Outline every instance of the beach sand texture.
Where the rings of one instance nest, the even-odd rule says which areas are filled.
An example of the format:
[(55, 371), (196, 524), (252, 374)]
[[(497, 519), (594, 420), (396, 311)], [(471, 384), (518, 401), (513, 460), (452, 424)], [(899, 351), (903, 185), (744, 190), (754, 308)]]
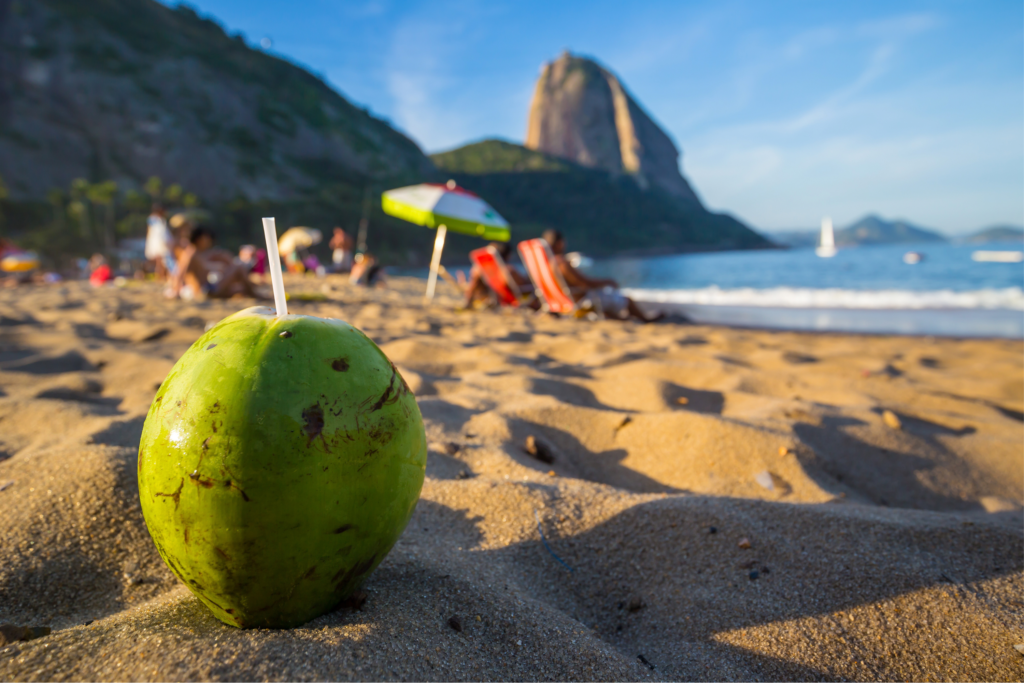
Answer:
[[(361, 610), (342, 608), (293, 630), (236, 630), (217, 621), (165, 568), (145, 529), (138, 501), (135, 460), (144, 417), (160, 381), (204, 328), (250, 302), (167, 303), (153, 284), (93, 290), (78, 283), (0, 291), (0, 623), (52, 627), (52, 635), (0, 648), (0, 680), (620, 679), (1019, 680), (1024, 677), (1024, 596), (1024, 355), (1021, 342), (786, 333), (680, 325), (559, 320), (523, 312), (454, 313), (450, 297), (428, 311), (421, 305), (422, 282), (395, 278), (389, 290), (359, 291), (340, 280), (289, 280), (289, 292), (326, 292), (328, 302), (290, 302), (293, 312), (342, 318), (362, 328), (396, 363), (416, 395), (426, 423), (430, 453), (422, 498), (404, 537), (364, 587), (369, 598)], [(553, 451), (554, 463), (540, 462), (522, 449), (531, 434)]]

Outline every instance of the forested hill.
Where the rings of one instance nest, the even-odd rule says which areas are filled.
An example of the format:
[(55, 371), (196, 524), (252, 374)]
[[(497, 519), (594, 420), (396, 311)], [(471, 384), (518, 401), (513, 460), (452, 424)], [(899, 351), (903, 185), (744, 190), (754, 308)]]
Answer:
[(345, 98), (313, 74), (278, 57), (247, 45), (241, 36), (229, 36), (219, 24), (183, 5), (171, 9), (152, 0), (1, 0), (0, 11), (0, 170), (13, 199), (40, 197), (53, 188), (66, 188), (75, 177), (139, 185), (152, 175), (186, 186), (211, 202), (238, 197), (282, 200), (325, 183), (348, 179), (359, 182), (366, 177), (419, 179), (433, 167), (414, 142)]
[(548, 227), (560, 229), (566, 234), (570, 247), (598, 256), (621, 254), (653, 254), (686, 251), (763, 248), (772, 246), (770, 242), (731, 216), (706, 211), (698, 204), (682, 200), (656, 187), (642, 189), (631, 176), (584, 167), (567, 160), (500, 140), (487, 140), (431, 156), (435, 164), (458, 183), (479, 194), (512, 223), (516, 237), (534, 237)]

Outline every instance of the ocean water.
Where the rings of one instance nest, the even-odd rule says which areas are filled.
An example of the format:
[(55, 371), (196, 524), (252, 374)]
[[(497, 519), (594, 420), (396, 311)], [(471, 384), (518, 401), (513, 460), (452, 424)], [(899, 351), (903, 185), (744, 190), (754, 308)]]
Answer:
[[(580, 268), (593, 277), (613, 277), (644, 309), (684, 315), (694, 322), (746, 327), (884, 334), (929, 335), (935, 336), (1024, 338), (1024, 263), (973, 262), (972, 253), (979, 250), (1022, 250), (1019, 243), (983, 245), (913, 244), (844, 248), (831, 258), (819, 258), (812, 249), (744, 251), (610, 259), (591, 261)], [(905, 264), (902, 257), (911, 250), (923, 254), (923, 261), (914, 265)], [(427, 269), (390, 269), (397, 274), (426, 277)], [(468, 273), (468, 266), (448, 268)]]
[[(613, 278), (646, 308), (684, 314), (696, 322), (771, 328), (874, 333), (1024, 338), (1024, 264), (977, 262), (970, 257), (975, 250), (1021, 250), (1020, 243), (982, 246), (943, 244), (874, 246), (841, 249), (834, 258), (818, 258), (812, 249), (731, 252), (601, 260), (584, 267), (589, 275)], [(909, 250), (924, 254), (921, 263), (908, 266), (902, 258)]]

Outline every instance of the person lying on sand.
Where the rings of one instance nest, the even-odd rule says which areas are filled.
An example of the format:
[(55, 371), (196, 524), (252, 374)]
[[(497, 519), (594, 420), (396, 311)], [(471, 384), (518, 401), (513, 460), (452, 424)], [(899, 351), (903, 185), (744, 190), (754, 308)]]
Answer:
[(622, 294), (616, 281), (611, 279), (597, 279), (587, 277), (570, 264), (564, 255), (566, 246), (565, 239), (559, 231), (552, 229), (544, 230), (542, 237), (550, 244), (554, 256), (555, 266), (560, 271), (576, 302), (586, 297), (599, 302), (606, 319), (625, 319), (631, 316), (643, 322), (652, 322), (665, 318), (662, 313), (649, 317), (638, 307), (634, 301)]
[[(465, 298), (462, 308), (467, 309), (472, 308), (477, 301), (489, 306), (492, 301), (492, 295), (480, 268), (475, 263), (470, 272), (469, 280), (463, 287), (465, 294)], [(510, 277), (522, 292), (533, 292), (533, 285), (529, 278), (518, 271), (509, 261), (512, 252), (510, 242), (491, 242), (488, 246), (493, 247), (504, 262)], [(534, 298), (529, 304), (531, 308), (539, 308), (539, 302)]]
[(182, 252), (178, 270), (173, 279), (170, 295), (183, 297), (187, 299), (204, 297), (217, 298), (227, 298), (238, 295), (260, 299), (266, 298), (259, 295), (248, 278), (248, 269), (244, 265), (237, 263), (231, 253), (222, 249), (214, 248), (214, 236), (212, 231), (204, 226), (198, 226), (192, 230), (188, 244)]

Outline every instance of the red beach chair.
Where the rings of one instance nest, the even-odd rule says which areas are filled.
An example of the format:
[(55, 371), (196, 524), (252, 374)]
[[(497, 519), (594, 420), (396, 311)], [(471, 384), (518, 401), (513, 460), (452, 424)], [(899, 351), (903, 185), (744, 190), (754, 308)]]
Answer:
[(523, 262), (535, 287), (535, 291), (542, 303), (545, 311), (561, 314), (572, 314), (576, 312), (577, 306), (564, 279), (554, 266), (554, 257), (547, 242), (542, 237), (520, 242), (517, 247)]
[(470, 252), (471, 261), (480, 269), (485, 282), (497, 296), (499, 304), (514, 307), (518, 307), (523, 299), (523, 294), (509, 272), (502, 258), (494, 247), (488, 246)]

